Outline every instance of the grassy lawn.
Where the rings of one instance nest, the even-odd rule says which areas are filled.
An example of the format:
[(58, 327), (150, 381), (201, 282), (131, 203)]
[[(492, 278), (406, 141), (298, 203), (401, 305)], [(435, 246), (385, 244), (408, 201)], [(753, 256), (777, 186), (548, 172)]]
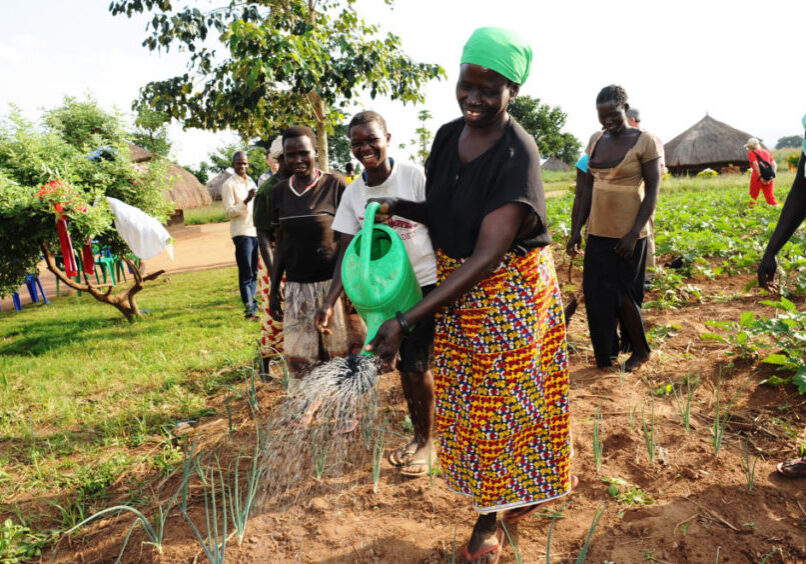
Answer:
[(220, 201), (213, 201), (210, 205), (198, 208), (188, 209), (184, 211), (184, 221), (186, 225), (194, 225), (212, 223), (218, 223), (230, 221), (225, 214), (223, 203)]
[(144, 320), (130, 325), (112, 308), (99, 303), (87, 295), (55, 297), (49, 306), (27, 306), (20, 312), (0, 312), (0, 498), (7, 511), (17, 503), (45, 496), (54, 498), (69, 491), (95, 498), (128, 467), (145, 462), (165, 471), (182, 460), (169, 440), (152, 450), (144, 459), (134, 459), (122, 451), (158, 437), (169, 437), (175, 423), (211, 413), (208, 397), (250, 374), (260, 325), (243, 320), (234, 267), (162, 277), (150, 285), (139, 296), (140, 307), (150, 311)]

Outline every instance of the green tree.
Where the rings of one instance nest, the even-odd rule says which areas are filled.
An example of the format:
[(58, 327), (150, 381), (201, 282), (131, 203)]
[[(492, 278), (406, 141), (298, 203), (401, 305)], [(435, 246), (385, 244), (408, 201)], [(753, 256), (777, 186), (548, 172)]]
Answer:
[(424, 165), (430, 153), (431, 142), (433, 135), (426, 125), (427, 121), (433, 118), (428, 110), (421, 110), (418, 114), (419, 127), (415, 131), (415, 136), (407, 143), (399, 143), (398, 148), (402, 151), (406, 151), (412, 161)]
[(413, 141), (417, 148), (417, 154), (418, 160), (421, 165), (424, 165), (430, 153), (430, 148), (432, 137), (432, 132), (428, 129), (426, 124), (432, 117), (428, 110), (421, 110), (418, 114), (418, 118), (420, 125), (415, 131), (415, 138)]
[(205, 184), (207, 183), (210, 177), (210, 172), (211, 170), (207, 162), (202, 161), (196, 168), (192, 165), (184, 165), (183, 167), (194, 175), (198, 179), (200, 183)]
[(559, 106), (553, 107), (545, 104), (541, 104), (539, 99), (524, 95), (517, 97), (510, 102), (508, 111), (536, 141), (541, 156), (545, 157), (554, 156), (567, 163), (572, 164), (577, 160), (582, 144), (571, 134), (562, 132), (567, 116)]
[(339, 124), (334, 127), (333, 134), (328, 134), (329, 158), (329, 163), (330, 167), (343, 172), (347, 164), (352, 161), (352, 156), (348, 125), (344, 124)]
[[(405, 103), (424, 101), (419, 88), (428, 80), (445, 76), (439, 65), (415, 62), (401, 50), (399, 38), (392, 34), (382, 35), (378, 26), (366, 23), (357, 13), (354, 0), (234, 0), (206, 12), (190, 6), (174, 12), (171, 0), (113, 0), (109, 8), (113, 15), (152, 12), (153, 16), (147, 26), (149, 35), (142, 44), (152, 50), (167, 50), (173, 46), (189, 53), (188, 72), (175, 77), (149, 83), (141, 91), (135, 107), (148, 107), (179, 120), (186, 126), (216, 131), (232, 127), (243, 139), (268, 138), (270, 134), (297, 122), (313, 126), (317, 132), (320, 168), (327, 169), (329, 163), (327, 136), (344, 118), (342, 110), (357, 91), (368, 91), (371, 96), (384, 95)], [(219, 39), (226, 51), (223, 57), (207, 39)]]
[(803, 141), (803, 137), (798, 135), (794, 135), (790, 136), (786, 136), (779, 138), (776, 144), (775, 149), (793, 148), (801, 146)]
[[(18, 289), (27, 274), (36, 272), (40, 256), (44, 255), (48, 267), (64, 284), (92, 295), (96, 300), (115, 306), (129, 321), (141, 315), (135, 297), (146, 282), (160, 276), (161, 270), (144, 277), (126, 256), (130, 251), (115, 229), (112, 215), (104, 196), (111, 196), (136, 207), (164, 222), (174, 205), (164, 200), (164, 191), (171, 183), (164, 161), (156, 158), (149, 163), (135, 166), (130, 162), (127, 138), (119, 117), (105, 112), (92, 99), (80, 100), (65, 98), (62, 105), (44, 114), (44, 128), (36, 127), (13, 108), (8, 118), (0, 123), (0, 239), (5, 243), (0, 246), (0, 295), (6, 295)], [(56, 218), (65, 215), (76, 250), (92, 237), (128, 262), (134, 272), (133, 284), (114, 295), (111, 287), (103, 287), (92, 283), (85, 274), (83, 284), (71, 279), (56, 264), (55, 256), (59, 251)], [(91, 159), (91, 152), (101, 148), (103, 156)]]
[(171, 143), (168, 136), (168, 128), (167, 126), (170, 121), (170, 117), (162, 113), (144, 107), (139, 109), (138, 114), (135, 120), (135, 128), (131, 131), (130, 136), (132, 143), (144, 148), (157, 155), (164, 157), (168, 157), (171, 147)]
[(249, 166), (246, 173), (255, 181), (266, 171), (270, 168), (266, 160), (266, 150), (263, 146), (255, 145), (247, 147), (240, 143), (229, 143), (220, 147), (208, 156), (209, 164), (208, 169), (215, 173), (219, 173), (231, 168), (232, 158), (235, 153), (239, 151), (246, 151), (249, 162)]

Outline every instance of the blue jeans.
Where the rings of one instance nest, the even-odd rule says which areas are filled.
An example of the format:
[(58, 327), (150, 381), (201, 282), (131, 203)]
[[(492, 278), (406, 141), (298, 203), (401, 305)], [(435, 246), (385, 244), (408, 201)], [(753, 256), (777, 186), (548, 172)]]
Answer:
[(235, 247), (235, 256), (238, 269), (239, 287), (241, 298), (245, 308), (246, 315), (253, 315), (257, 312), (256, 291), (258, 272), (258, 241), (257, 237), (247, 236), (234, 236), (233, 240)]

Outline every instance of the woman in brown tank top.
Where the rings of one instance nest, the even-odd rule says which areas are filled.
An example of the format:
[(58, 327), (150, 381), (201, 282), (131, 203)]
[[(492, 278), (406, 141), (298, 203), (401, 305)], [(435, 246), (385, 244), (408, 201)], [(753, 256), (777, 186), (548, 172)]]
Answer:
[[(620, 351), (633, 351), (625, 366), (626, 371), (633, 371), (649, 359), (650, 351), (643, 328), (641, 309), (644, 293), (647, 236), (651, 234), (651, 225), (648, 221), (654, 211), (659, 187), (661, 150), (654, 135), (629, 126), (625, 112), (629, 108), (626, 92), (620, 87), (612, 85), (601, 90), (596, 101), (599, 119), (603, 129), (592, 136), (586, 150), (590, 158), (587, 174), (576, 195), (571, 235), (567, 245), (567, 253), (573, 257), (580, 252), (582, 226), (588, 224), (583, 276), (583, 286), (591, 338), (598, 367), (609, 367)], [(617, 331), (620, 323), (622, 332), (621, 348)]]

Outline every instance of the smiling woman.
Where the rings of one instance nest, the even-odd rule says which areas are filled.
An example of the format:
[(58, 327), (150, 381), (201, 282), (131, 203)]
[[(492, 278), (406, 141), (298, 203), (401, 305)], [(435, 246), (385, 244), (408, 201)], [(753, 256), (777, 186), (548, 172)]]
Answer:
[(571, 489), (568, 396), (568, 369), (563, 310), (551, 254), (538, 150), (532, 137), (507, 114), (507, 106), (528, 76), (532, 55), (530, 47), (513, 32), (497, 28), (476, 29), (464, 49), (455, 95), (463, 116), (443, 126), (437, 133), (426, 168), (426, 203), (383, 198), (383, 212), (426, 222), (437, 254), (438, 286), (417, 305), (383, 324), (369, 346), (387, 357), (396, 351), (405, 329), (436, 313), (434, 374), (436, 421), (440, 449), (439, 458), (447, 485), (458, 493), (471, 496), (479, 515), (464, 553), (464, 562), (497, 562), (503, 547), (504, 529), (497, 517), (499, 511), (508, 531), (543, 502), (569, 494)]
[[(660, 159), (662, 150), (656, 137), (650, 133), (630, 126), (625, 113), (629, 106), (626, 92), (620, 86), (610, 85), (601, 90), (596, 99), (596, 107), (603, 130), (594, 133), (585, 152), (589, 157), (588, 169), (575, 197), (571, 236), (567, 244), (567, 253), (573, 257), (580, 252), (582, 226), (587, 225), (586, 251), (584, 258), (583, 285), (590, 332), (597, 364), (601, 368), (610, 367), (620, 351), (633, 353), (625, 364), (625, 371), (634, 371), (649, 359), (650, 351), (641, 319), (647, 252), (647, 238), (652, 235), (653, 224), (650, 220), (655, 209), (660, 179)], [(616, 329), (620, 324), (622, 333), (621, 343)]]

